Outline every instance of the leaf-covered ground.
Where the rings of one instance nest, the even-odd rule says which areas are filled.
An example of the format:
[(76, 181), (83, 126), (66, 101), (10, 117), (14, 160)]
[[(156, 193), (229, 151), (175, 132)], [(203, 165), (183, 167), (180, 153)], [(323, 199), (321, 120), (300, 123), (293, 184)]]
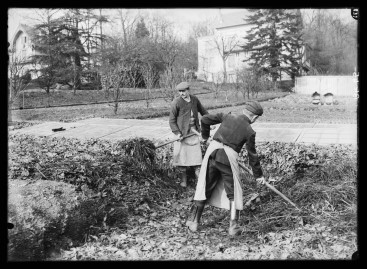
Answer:
[[(191, 178), (191, 186), (186, 190), (179, 186), (176, 172), (170, 165), (170, 146), (155, 153), (150, 142), (145, 140), (121, 141), (115, 143), (97, 140), (80, 141), (75, 139), (36, 137), (25, 135), (9, 135), (9, 180), (16, 178), (30, 181), (39, 180), (58, 180), (74, 185), (76, 189), (88, 197), (96, 196), (104, 203), (111, 206), (99, 228), (89, 232), (86, 242), (61, 251), (48, 259), (53, 260), (147, 260), (258, 259), (348, 259), (357, 250), (356, 219), (356, 152), (345, 146), (328, 148), (324, 147), (295, 145), (280, 143), (259, 143), (258, 150), (260, 157), (271, 183), (301, 208), (300, 213), (275, 194), (263, 187), (259, 189), (249, 176), (243, 175), (244, 191), (244, 203), (256, 194), (258, 198), (251, 202), (241, 214), (240, 223), (243, 227), (242, 234), (234, 238), (227, 235), (229, 223), (229, 212), (208, 206), (204, 210), (201, 227), (198, 233), (191, 233), (184, 225), (194, 192), (194, 182)], [(114, 206), (123, 206), (129, 210), (125, 225), (116, 226), (113, 221)], [(156, 157), (155, 162), (151, 167), (150, 156)], [(242, 153), (242, 158), (246, 162), (246, 154)]]
[(138, 208), (142, 215), (132, 216), (127, 229), (123, 231), (114, 231), (109, 234), (92, 237), (82, 247), (72, 248), (51, 259), (75, 260), (195, 260), (216, 259), (220, 260), (275, 259), (349, 259), (357, 247), (355, 241), (356, 234), (353, 232), (343, 235), (332, 232), (332, 228), (318, 223), (312, 225), (299, 223), (295, 229), (276, 232), (260, 233), (256, 231), (248, 231), (245, 224), (242, 233), (239, 237), (229, 237), (227, 233), (228, 225), (228, 212), (212, 208), (206, 208), (203, 217), (203, 223), (199, 233), (193, 233), (187, 230), (184, 226), (188, 203), (187, 199), (182, 199), (166, 205), (165, 210), (161, 207), (156, 209)]

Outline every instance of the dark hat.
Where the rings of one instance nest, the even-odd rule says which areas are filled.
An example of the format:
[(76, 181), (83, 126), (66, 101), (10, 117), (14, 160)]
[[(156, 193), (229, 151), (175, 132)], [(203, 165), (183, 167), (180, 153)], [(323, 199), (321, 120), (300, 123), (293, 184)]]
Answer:
[(245, 103), (245, 109), (246, 109), (256, 115), (261, 116), (263, 113), (263, 109), (260, 104), (259, 102), (255, 101), (249, 101)]
[(176, 86), (176, 90), (180, 90), (189, 89), (190, 85), (186, 82), (182, 82), (180, 83)]

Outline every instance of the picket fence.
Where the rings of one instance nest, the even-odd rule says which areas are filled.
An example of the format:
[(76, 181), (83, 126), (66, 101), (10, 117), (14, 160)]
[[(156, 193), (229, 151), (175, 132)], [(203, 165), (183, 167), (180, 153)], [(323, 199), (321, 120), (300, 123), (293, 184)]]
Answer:
[(337, 96), (355, 96), (358, 88), (358, 77), (354, 76), (304, 76), (300, 77), (296, 77), (295, 82), (295, 92), (297, 93), (311, 95), (315, 92), (317, 92), (322, 95), (327, 93), (331, 93)]

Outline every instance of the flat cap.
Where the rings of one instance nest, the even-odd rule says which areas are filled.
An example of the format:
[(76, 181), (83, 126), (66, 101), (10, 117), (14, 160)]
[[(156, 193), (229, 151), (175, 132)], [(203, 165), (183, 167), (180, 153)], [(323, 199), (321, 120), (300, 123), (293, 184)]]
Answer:
[(255, 114), (256, 115), (261, 116), (263, 113), (263, 109), (260, 104), (259, 102), (255, 101), (247, 101), (245, 104), (245, 109), (246, 109), (251, 112)]
[(182, 82), (180, 83), (176, 86), (176, 90), (182, 90), (187, 89), (191, 86), (186, 82)]

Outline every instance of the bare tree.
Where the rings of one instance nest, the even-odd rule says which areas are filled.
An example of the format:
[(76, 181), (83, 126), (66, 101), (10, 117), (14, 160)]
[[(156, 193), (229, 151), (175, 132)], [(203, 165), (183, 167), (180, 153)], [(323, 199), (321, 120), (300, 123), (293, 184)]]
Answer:
[(146, 89), (142, 89), (145, 102), (146, 102), (146, 106), (148, 109), (150, 105), (154, 98), (154, 96), (152, 92), (152, 88), (153, 89), (158, 77), (155, 69), (152, 63), (146, 63), (146, 64), (142, 66), (142, 74), (146, 87)]
[(241, 85), (240, 80), (239, 69), (236, 69), (234, 78), (233, 79), (231, 82), (233, 90), (237, 99), (240, 97), (238, 96), (241, 91)]
[(160, 91), (165, 101), (170, 102), (172, 102), (175, 97), (177, 93), (175, 89), (176, 85), (181, 81), (183, 80), (182, 72), (183, 71), (176, 67), (172, 67), (174, 68), (166, 68), (162, 74), (160, 76), (160, 81), (159, 79), (160, 87)]
[(222, 62), (223, 66), (224, 84), (227, 80), (227, 74), (226, 61), (231, 54), (238, 46), (240, 42), (239, 38), (235, 35), (230, 36), (226, 36), (221, 34), (213, 36), (213, 40), (214, 46), (220, 55)]
[(237, 74), (238, 78), (238, 82), (240, 83), (240, 87), (242, 95), (243, 95), (244, 99), (246, 99), (246, 93), (247, 95), (247, 99), (251, 98), (250, 97), (250, 93), (251, 91), (256, 85), (254, 77), (251, 71), (250, 72), (247, 68), (243, 68), (237, 71), (239, 72)]
[(218, 100), (219, 94), (222, 89), (224, 83), (224, 77), (223, 73), (219, 72), (218, 73), (212, 74), (212, 78), (213, 84), (212, 90), (213, 90), (216, 102), (218, 102)]
[(123, 41), (125, 47), (127, 47), (128, 43), (130, 40), (134, 35), (134, 31), (136, 22), (138, 18), (138, 17), (132, 15), (130, 10), (126, 9), (117, 9), (117, 16), (120, 21), (121, 25)]
[(16, 54), (14, 50), (10, 50), (9, 53), (8, 80), (8, 122), (11, 123), (12, 121), (12, 114), (11, 112), (12, 106), (19, 96), (25, 89), (29, 84), (31, 80), (30, 78), (30, 74), (26, 67), (27, 59), (21, 56)]
[(205, 21), (194, 23), (192, 23), (191, 28), (190, 35), (194, 37), (195, 37), (196, 41), (198, 37), (213, 35), (214, 33), (214, 29), (215, 29), (213, 25), (214, 25), (215, 20), (214, 18), (212, 19), (206, 19)]
[(129, 69), (125, 65), (121, 63), (113, 64), (108, 63), (104, 63), (100, 70), (101, 74), (101, 80), (102, 88), (106, 93), (108, 97), (111, 93), (114, 101), (113, 108), (114, 113), (116, 116), (118, 109), (119, 103), (123, 94), (123, 90), (121, 88), (125, 87), (129, 80), (129, 76), (127, 70)]

